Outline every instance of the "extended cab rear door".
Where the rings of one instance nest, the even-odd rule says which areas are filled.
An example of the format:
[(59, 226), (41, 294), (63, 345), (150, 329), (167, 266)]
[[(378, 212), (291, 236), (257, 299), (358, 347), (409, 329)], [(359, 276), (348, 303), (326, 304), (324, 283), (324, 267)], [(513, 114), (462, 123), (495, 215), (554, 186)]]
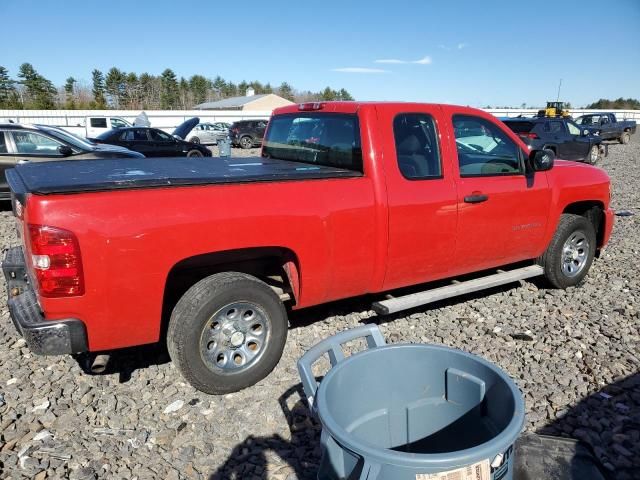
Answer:
[(451, 163), (452, 151), (446, 139), (441, 108), (437, 105), (407, 104), (402, 106), (381, 104), (377, 106), (380, 133), (382, 142), (388, 203), (389, 226), (387, 268), (384, 283), (384, 290), (446, 277), (453, 262), (455, 247), (457, 208), (456, 187)]
[(534, 258), (545, 248), (542, 244), (550, 207), (550, 191), (545, 172), (528, 172), (526, 166), (527, 151), (511, 131), (505, 128), (489, 114), (462, 107), (444, 106), (451, 130), (449, 138), (451, 148), (455, 150), (453, 163), (456, 177), (458, 218), (456, 238), (455, 260), (453, 268), (456, 275)]

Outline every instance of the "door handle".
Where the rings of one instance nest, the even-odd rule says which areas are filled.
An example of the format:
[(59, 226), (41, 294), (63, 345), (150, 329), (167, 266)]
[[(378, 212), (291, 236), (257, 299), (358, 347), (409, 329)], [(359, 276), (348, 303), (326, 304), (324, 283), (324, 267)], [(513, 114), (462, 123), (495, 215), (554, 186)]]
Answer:
[(464, 198), (464, 202), (467, 203), (480, 203), (484, 202), (488, 200), (488, 195), (484, 194), (471, 194), (473, 195), (465, 196)]

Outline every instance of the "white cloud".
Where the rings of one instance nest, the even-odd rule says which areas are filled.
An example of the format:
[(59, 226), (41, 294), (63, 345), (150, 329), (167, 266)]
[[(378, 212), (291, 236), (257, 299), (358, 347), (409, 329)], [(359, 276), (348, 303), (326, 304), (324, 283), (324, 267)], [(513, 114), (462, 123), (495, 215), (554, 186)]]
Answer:
[(426, 56), (421, 59), (410, 62), (412, 63), (426, 65), (428, 65), (432, 63), (432, 60), (430, 56)]
[(398, 59), (379, 59), (374, 62), (375, 63), (388, 64), (403, 64), (408, 63), (407, 61)]
[(331, 71), (349, 73), (386, 73), (389, 71), (375, 68), (353, 67), (344, 67), (340, 68), (335, 68)]
[(441, 44), (437, 46), (439, 47), (438, 48), (448, 51), (452, 49), (451, 48), (446, 46), (442, 44)]
[(460, 43), (457, 45), (457, 49), (460, 50), (469, 46), (467, 43)]

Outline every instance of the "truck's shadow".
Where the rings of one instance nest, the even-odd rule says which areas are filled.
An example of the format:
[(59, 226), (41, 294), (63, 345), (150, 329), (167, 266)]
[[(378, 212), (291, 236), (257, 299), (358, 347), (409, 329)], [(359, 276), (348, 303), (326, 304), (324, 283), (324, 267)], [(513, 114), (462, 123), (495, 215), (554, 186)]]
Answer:
[[(209, 480), (240, 480), (248, 478), (268, 478), (269, 466), (280, 469), (288, 465), (294, 472), (298, 480), (315, 480), (320, 459), (320, 435), (321, 427), (312, 417), (305, 400), (301, 385), (298, 384), (284, 392), (278, 400), (288, 425), (290, 433), (290, 439), (285, 439), (279, 434), (263, 437), (249, 436), (242, 442), (235, 446), (231, 454), (224, 463), (209, 476)], [(282, 461), (269, 460), (275, 456)]]

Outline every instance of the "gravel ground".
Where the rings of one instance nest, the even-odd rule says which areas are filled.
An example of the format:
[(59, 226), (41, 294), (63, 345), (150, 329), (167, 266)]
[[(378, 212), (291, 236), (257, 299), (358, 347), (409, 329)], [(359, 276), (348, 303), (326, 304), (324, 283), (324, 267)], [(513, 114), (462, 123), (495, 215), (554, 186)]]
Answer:
[[(0, 328), (0, 478), (107, 478), (314, 479), (319, 459), (319, 426), (310, 417), (301, 396), (295, 362), (313, 343), (334, 333), (371, 321), (379, 324), (388, 342), (435, 342), (477, 353), (500, 366), (514, 378), (526, 396), (526, 430), (574, 437), (590, 444), (607, 469), (618, 479), (640, 478), (640, 410), (639, 261), (640, 216), (618, 217), (611, 242), (581, 287), (565, 291), (547, 290), (530, 281), (380, 319), (370, 310), (368, 299), (356, 299), (294, 313), (284, 357), (272, 374), (254, 388), (219, 397), (203, 395), (184, 383), (161, 347), (148, 347), (120, 352), (113, 360), (107, 375), (88, 376), (73, 357), (38, 357), (31, 354), (14, 330), (2, 300)], [(640, 213), (640, 144), (636, 137), (630, 146), (611, 145), (610, 156), (601, 163), (614, 179), (614, 207)], [(3, 250), (16, 242), (11, 214), (3, 211), (0, 215), (0, 240)], [(257, 154), (258, 150), (240, 151), (234, 148), (233, 155)], [(0, 297), (5, 298), (4, 283)]]

